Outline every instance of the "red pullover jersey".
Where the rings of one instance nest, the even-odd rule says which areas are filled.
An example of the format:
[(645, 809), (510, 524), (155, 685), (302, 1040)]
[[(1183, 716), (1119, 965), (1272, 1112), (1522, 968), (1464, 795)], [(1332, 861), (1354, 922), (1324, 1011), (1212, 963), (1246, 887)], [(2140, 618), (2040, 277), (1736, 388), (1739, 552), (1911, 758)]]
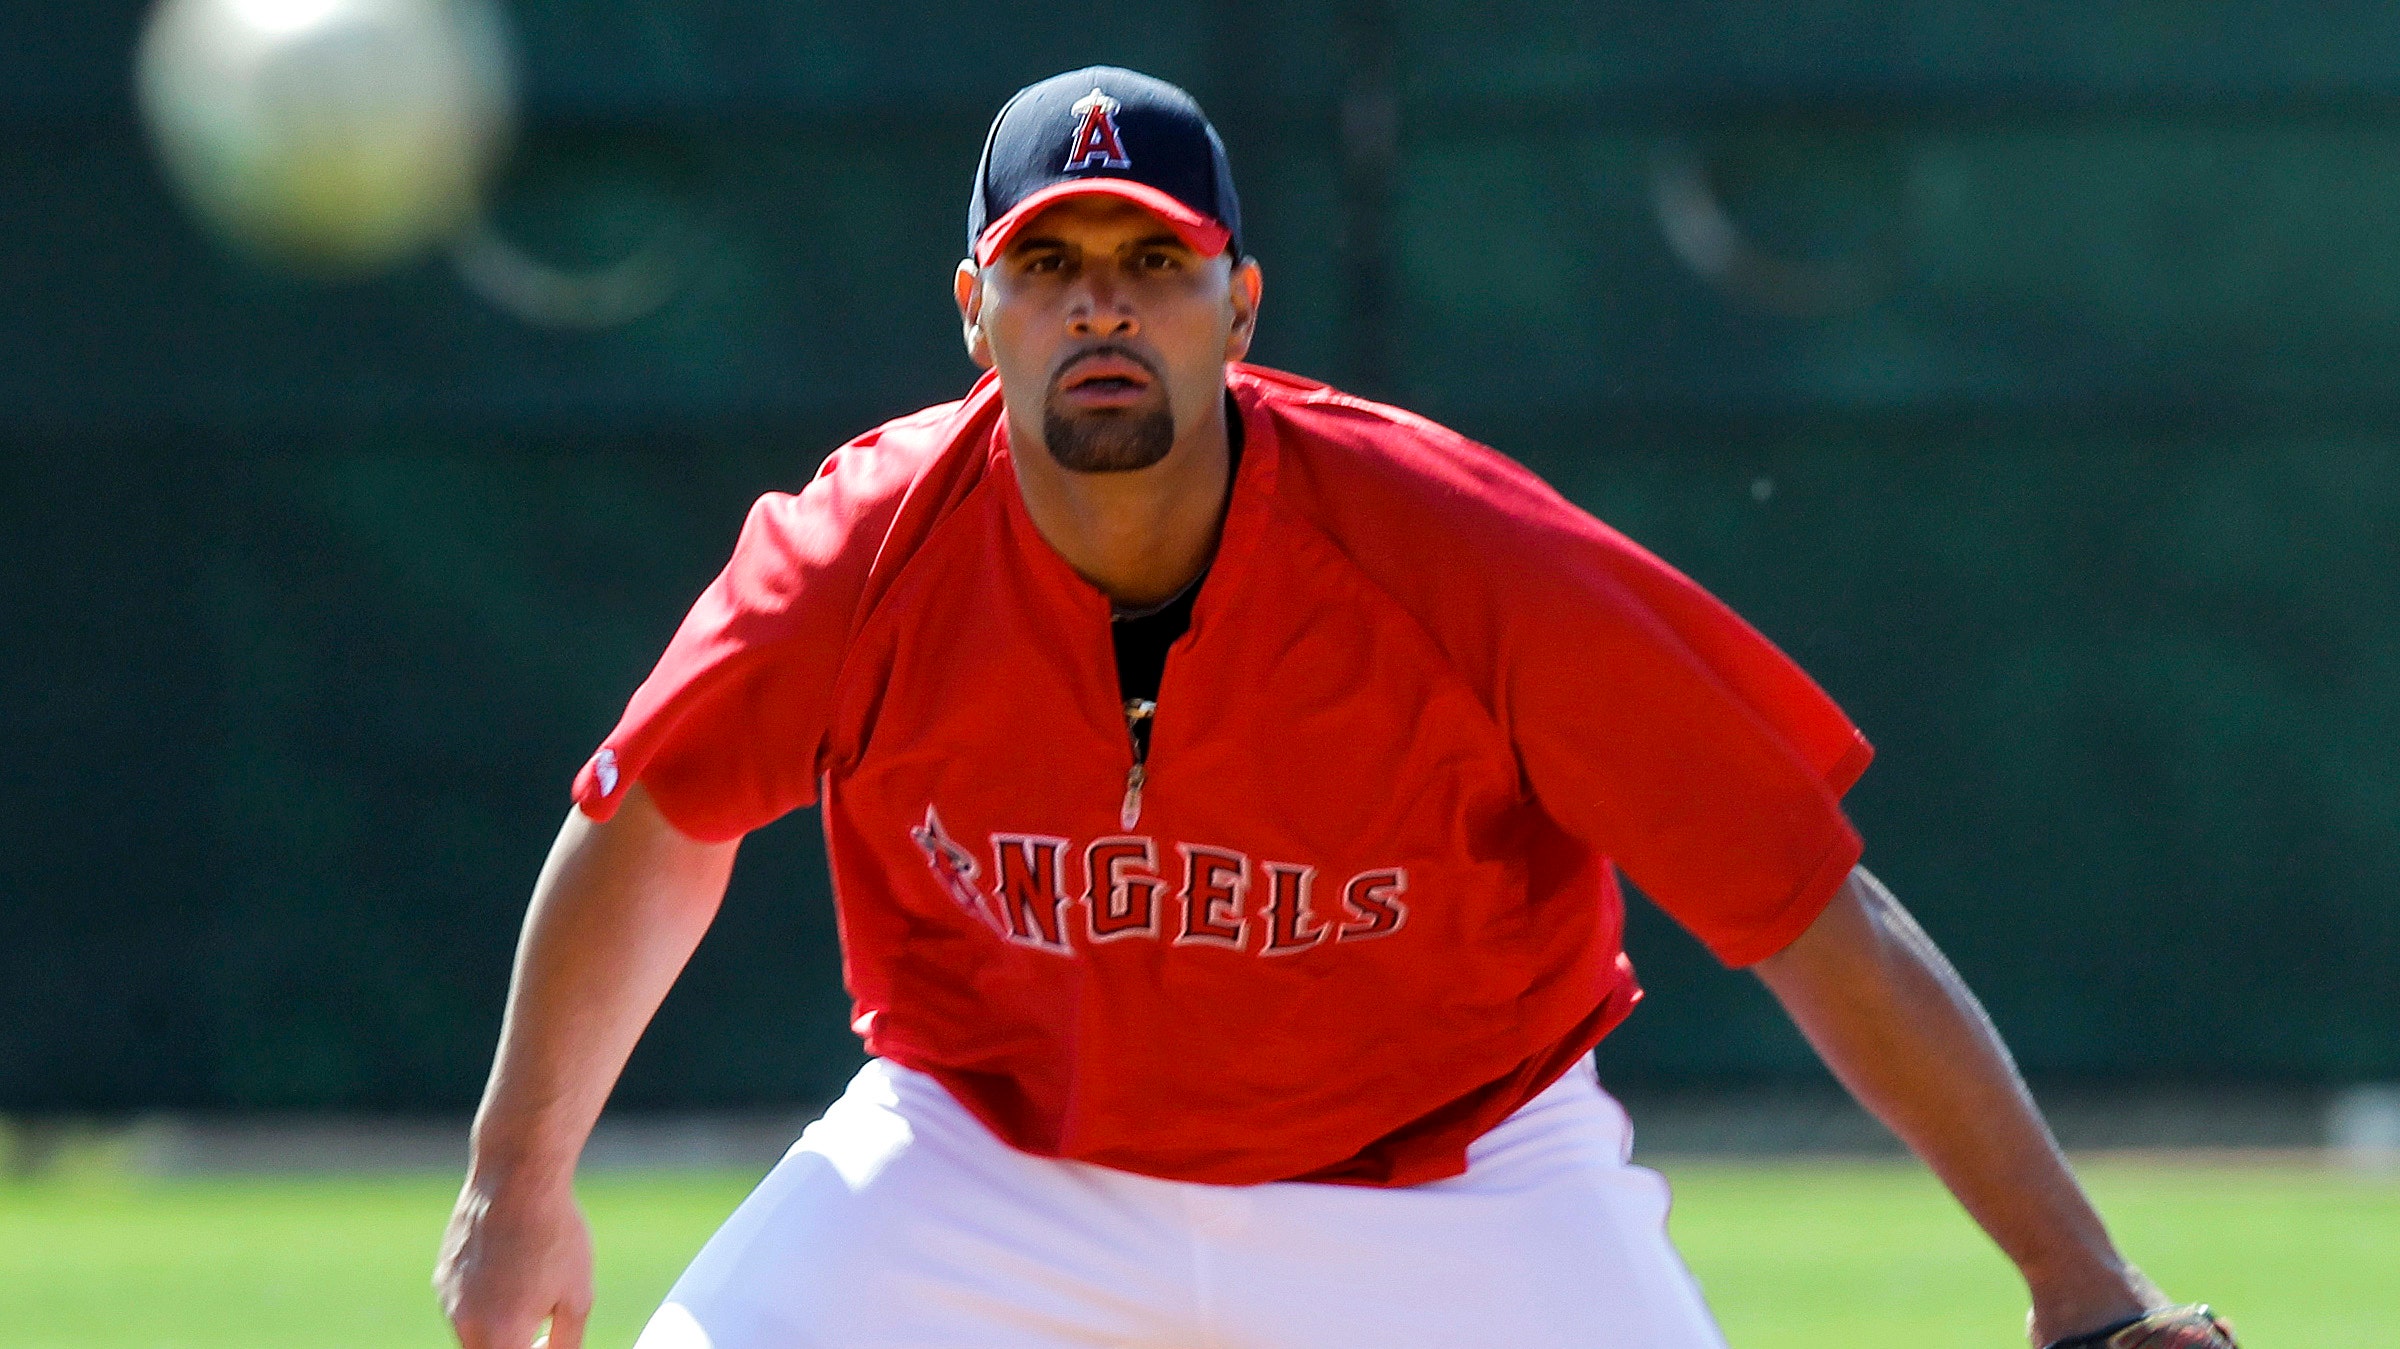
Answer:
[(604, 820), (637, 779), (685, 834), (726, 840), (821, 799), (855, 1025), (870, 1051), (932, 1075), (1017, 1149), (1175, 1179), (1232, 1184), (1301, 1179), (1405, 1186), (1460, 1173), (1467, 1145), (1588, 1052), (1639, 996), (1623, 950), (1618, 867), (1728, 964), (1750, 963), (1782, 948), (1820, 912), (1861, 852), (1838, 801), (1872, 752), (1836, 705), (1760, 635), (1700, 589), (1500, 455), (1416, 416), (1271, 371), (1236, 365), (1228, 379), (1246, 436), (1214, 566), (1165, 668), (1140, 789), (1114, 667), (1109, 603), (1040, 537), (1019, 495), (996, 381), (844, 445), (801, 493), (760, 499), (723, 574), (704, 592), (574, 790), (585, 812)]

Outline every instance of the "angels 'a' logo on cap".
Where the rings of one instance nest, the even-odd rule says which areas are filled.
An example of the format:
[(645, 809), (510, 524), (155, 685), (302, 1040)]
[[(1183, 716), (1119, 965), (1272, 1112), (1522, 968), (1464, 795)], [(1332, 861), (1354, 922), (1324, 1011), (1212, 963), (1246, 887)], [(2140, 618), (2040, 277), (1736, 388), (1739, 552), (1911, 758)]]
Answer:
[(1114, 119), (1122, 105), (1096, 88), (1074, 103), (1070, 109), (1080, 115), (1063, 171), (1071, 172), (1094, 168), (1123, 169), (1131, 166)]

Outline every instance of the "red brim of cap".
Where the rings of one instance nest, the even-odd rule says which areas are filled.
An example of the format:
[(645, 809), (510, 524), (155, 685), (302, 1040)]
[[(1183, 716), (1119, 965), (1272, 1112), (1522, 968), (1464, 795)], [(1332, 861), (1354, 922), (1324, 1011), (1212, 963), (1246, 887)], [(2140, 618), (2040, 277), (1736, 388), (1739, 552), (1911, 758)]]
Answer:
[(1161, 219), (1195, 251), (1210, 258), (1224, 251), (1230, 242), (1229, 228), (1158, 188), (1125, 179), (1098, 177), (1059, 182), (1032, 193), (987, 227), (975, 246), (976, 265), (986, 266), (999, 257), (1016, 234), (1039, 213), (1059, 201), (1078, 196), (1107, 195), (1130, 201)]

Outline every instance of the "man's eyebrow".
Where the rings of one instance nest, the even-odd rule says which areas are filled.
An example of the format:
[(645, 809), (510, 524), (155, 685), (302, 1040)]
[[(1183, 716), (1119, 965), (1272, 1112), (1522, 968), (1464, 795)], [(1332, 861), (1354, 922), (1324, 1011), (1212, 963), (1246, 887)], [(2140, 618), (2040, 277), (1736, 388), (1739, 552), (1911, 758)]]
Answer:
[(1124, 246), (1126, 250), (1148, 249), (1167, 247), (1189, 249), (1190, 245), (1181, 236), (1169, 231), (1161, 231), (1152, 235), (1138, 239)]
[(1054, 236), (1038, 235), (1021, 236), (1012, 242), (1006, 251), (1011, 254), (1047, 249), (1063, 250), (1069, 247), (1065, 240)]

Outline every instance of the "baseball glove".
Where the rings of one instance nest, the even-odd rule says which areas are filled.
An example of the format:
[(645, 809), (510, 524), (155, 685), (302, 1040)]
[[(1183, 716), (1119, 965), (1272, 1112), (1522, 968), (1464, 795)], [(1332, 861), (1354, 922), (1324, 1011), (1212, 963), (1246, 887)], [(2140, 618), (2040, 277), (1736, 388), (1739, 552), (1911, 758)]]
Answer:
[(2156, 1310), (2135, 1319), (2076, 1336), (2051, 1341), (2044, 1349), (2239, 1349), (2230, 1325), (2203, 1303)]

